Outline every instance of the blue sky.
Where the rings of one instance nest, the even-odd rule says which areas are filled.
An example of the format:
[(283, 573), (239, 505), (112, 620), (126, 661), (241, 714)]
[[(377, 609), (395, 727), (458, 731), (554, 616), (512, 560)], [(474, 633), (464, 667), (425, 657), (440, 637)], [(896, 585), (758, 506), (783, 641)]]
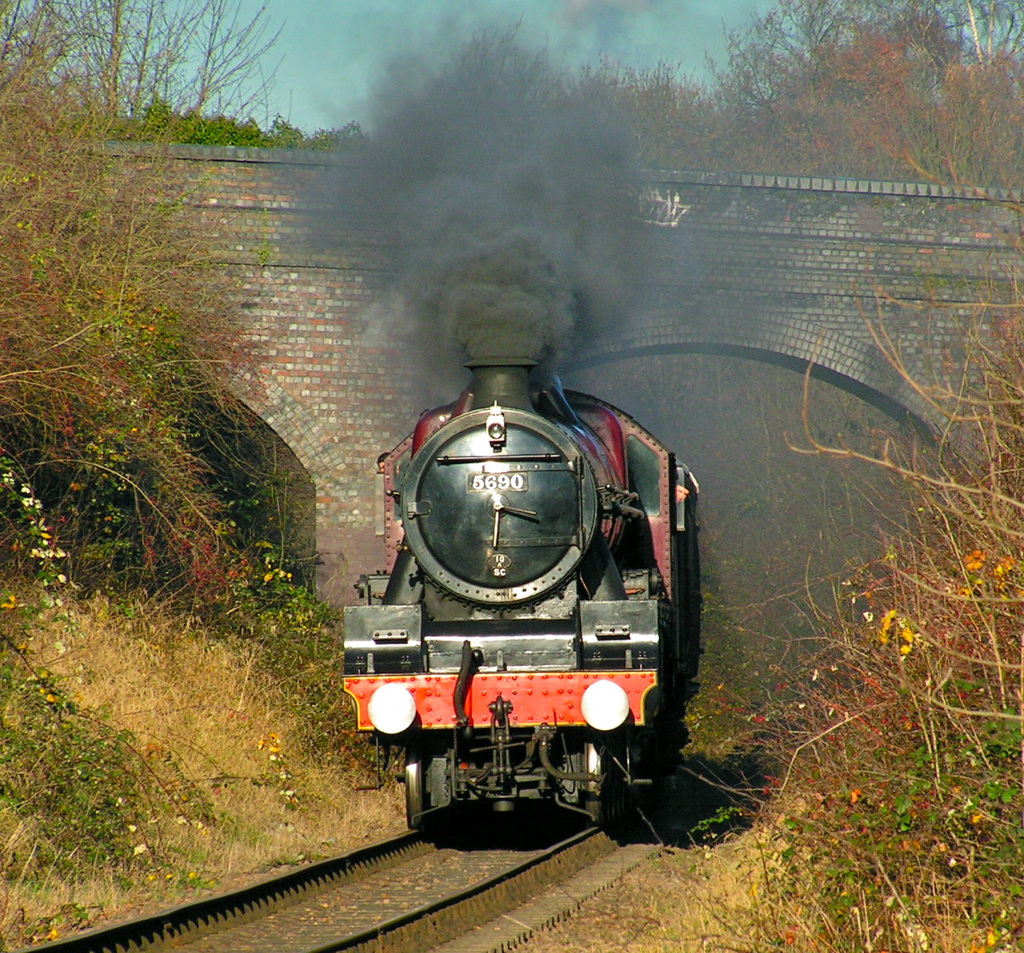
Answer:
[(436, 35), (438, 23), (446, 23), (445, 33), (454, 32), (452, 24), (519, 24), (520, 35), (533, 45), (546, 46), (556, 61), (571, 65), (587, 62), (596, 63), (602, 55), (634, 67), (650, 67), (662, 61), (679, 66), (682, 73), (703, 74), (706, 51), (720, 61), (724, 58), (724, 31), (745, 28), (756, 9), (766, 9), (766, 0), (496, 0), (238, 0), (242, 16), (254, 16), (263, 5), (269, 33), (282, 29), (276, 46), (267, 59), (268, 68), (276, 64), (276, 76), (270, 96), (269, 116), (253, 116), (263, 124), (279, 114), (306, 131), (340, 126), (354, 119), (367, 125), (367, 96), (385, 63), (404, 49), (420, 49)]

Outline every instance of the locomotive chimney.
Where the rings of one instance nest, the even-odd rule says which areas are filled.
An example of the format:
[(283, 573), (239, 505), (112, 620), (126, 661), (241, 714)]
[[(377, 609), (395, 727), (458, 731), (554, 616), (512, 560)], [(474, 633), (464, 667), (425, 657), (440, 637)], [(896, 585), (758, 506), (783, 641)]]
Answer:
[(536, 362), (525, 358), (511, 359), (510, 363), (500, 363), (496, 360), (485, 360), (471, 361), (465, 365), (473, 374), (468, 387), (471, 397), (469, 409), (489, 408), (496, 403), (503, 408), (533, 409), (529, 386), (529, 375)]

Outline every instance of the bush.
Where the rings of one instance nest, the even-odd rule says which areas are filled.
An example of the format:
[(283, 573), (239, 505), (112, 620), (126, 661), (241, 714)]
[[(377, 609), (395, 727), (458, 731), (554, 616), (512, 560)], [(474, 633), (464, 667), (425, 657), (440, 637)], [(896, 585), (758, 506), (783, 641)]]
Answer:
[(813, 663), (797, 699), (779, 712), (775, 745), (789, 765), (779, 782), (786, 834), (776, 844), (769, 884), (776, 902), (762, 927), (777, 943), (787, 938), (808, 949), (1010, 950), (1024, 939), (1024, 877), (1019, 859), (1024, 851), (1024, 564), (1024, 401), (1018, 384), (1024, 353), (1024, 322), (1018, 317), (1003, 325), (1001, 339), (974, 337), (973, 386), (967, 396), (925, 390), (947, 425), (932, 464), (881, 455), (876, 464), (903, 477), (911, 493), (913, 531), (892, 540), (883, 557), (848, 581), (842, 602), (857, 608), (856, 622), (830, 626), (826, 649)]
[(5, 876), (36, 874), (52, 869), (61, 874), (109, 865), (114, 872), (126, 870), (134, 861), (131, 829), (139, 825), (134, 810), (141, 800), (138, 782), (130, 768), (129, 738), (81, 718), (47, 671), (25, 671), (11, 663), (12, 654), (5, 650), (0, 667), (0, 704), (6, 714), (0, 730), (0, 816), (10, 850), (5, 855)]
[(109, 133), (112, 138), (128, 141), (267, 148), (302, 148), (318, 150), (335, 150), (357, 145), (365, 140), (359, 123), (351, 122), (338, 129), (318, 130), (309, 136), (280, 116), (276, 117), (266, 131), (251, 117), (244, 120), (230, 116), (205, 114), (199, 111), (176, 112), (163, 100), (155, 100), (137, 117), (123, 117), (114, 122)]
[[(262, 425), (230, 390), (232, 375), (249, 367), (252, 357), (237, 321), (233, 289), (223, 269), (214, 267), (206, 241), (192, 228), (159, 165), (106, 157), (92, 144), (103, 139), (109, 126), (79, 108), (70, 92), (15, 73), (0, 84), (0, 193), (4, 210), (0, 227), (5, 253), (0, 263), (0, 459), (7, 492), (0, 492), (0, 539), (24, 571), (37, 571), (40, 532), (60, 559), (50, 567), (85, 588), (141, 589), (165, 597), (179, 596), (197, 607), (229, 608), (248, 546), (260, 539), (271, 543), (282, 565), (309, 554), (295, 553), (280, 522), (269, 525), (264, 504), (280, 499), (274, 444)], [(26, 493), (34, 501), (31, 515), (24, 508)]]
[(38, 664), (30, 649), (33, 631), (62, 620), (70, 636), (70, 616), (46, 621), (35, 606), (10, 595), (0, 607), (0, 799), (0, 830), (8, 847), (0, 876), (17, 881), (40, 882), (50, 877), (78, 880), (104, 870), (119, 878), (151, 866), (156, 859), (150, 843), (170, 816), (204, 825), (211, 820), (205, 798), (171, 758), (149, 759), (130, 731), (113, 725), (99, 713), (81, 708), (66, 686), (67, 679)]
[[(242, 847), (251, 866), (329, 848), (338, 826), (292, 835), (280, 812), (309, 817), (348, 810), (326, 797), (351, 777), (336, 771), (328, 783), (318, 776), (325, 757), (303, 750), (333, 742), (352, 722), (333, 680), (333, 613), (312, 595), (312, 485), (272, 432), (244, 406), (234, 390), (251, 375), (252, 350), (238, 323), (235, 287), (185, 213), (183, 197), (158, 160), (111, 158), (99, 145), (119, 126), (78, 87), (59, 83), (37, 63), (0, 57), (0, 468), (0, 830), (6, 849), (0, 865), (0, 948), (45, 938), (71, 926), (87, 926), (98, 908), (125, 903), (125, 891), (209, 885), (209, 872), (229, 868)], [(230, 137), (247, 125), (192, 116), (194, 135)], [(294, 145), (298, 131), (276, 122), (271, 144)]]

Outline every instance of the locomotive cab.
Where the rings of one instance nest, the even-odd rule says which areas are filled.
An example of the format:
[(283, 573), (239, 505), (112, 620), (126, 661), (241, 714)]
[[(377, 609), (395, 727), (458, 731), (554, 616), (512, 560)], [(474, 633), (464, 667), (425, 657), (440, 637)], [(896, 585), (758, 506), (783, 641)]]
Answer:
[(471, 384), (455, 404), (424, 415), (414, 433), (383, 459), (389, 573), (365, 584), (366, 603), (345, 610), (345, 689), (356, 701), (358, 726), (405, 746), (409, 826), (422, 829), (439, 811), (472, 801), (489, 801), (496, 810), (508, 810), (524, 799), (545, 799), (606, 822), (622, 811), (637, 775), (670, 761), (680, 742), (687, 680), (694, 676), (699, 636), (699, 589), (696, 574), (696, 483), (657, 440), (624, 413), (584, 394), (564, 394), (556, 383), (530, 389), (528, 364), (513, 366), (474, 365)]

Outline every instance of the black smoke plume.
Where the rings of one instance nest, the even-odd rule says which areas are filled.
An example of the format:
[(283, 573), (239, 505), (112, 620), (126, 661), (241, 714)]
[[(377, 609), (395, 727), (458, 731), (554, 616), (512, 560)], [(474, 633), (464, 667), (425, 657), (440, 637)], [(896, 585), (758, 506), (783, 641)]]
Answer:
[(426, 369), (439, 390), (450, 390), (466, 360), (535, 361), (555, 366), (581, 338), (622, 319), (631, 301), (638, 236), (632, 134), (597, 84), (578, 81), (553, 68), (544, 54), (528, 52), (509, 33), (479, 34), (434, 64), (408, 56), (391, 63), (386, 81), (377, 89), (368, 142), (333, 170), (329, 195), (321, 205), (326, 225), (341, 242), (355, 230), (384, 240), (395, 277), (389, 317), (398, 319), (388, 330), (413, 349), (408, 359)]

